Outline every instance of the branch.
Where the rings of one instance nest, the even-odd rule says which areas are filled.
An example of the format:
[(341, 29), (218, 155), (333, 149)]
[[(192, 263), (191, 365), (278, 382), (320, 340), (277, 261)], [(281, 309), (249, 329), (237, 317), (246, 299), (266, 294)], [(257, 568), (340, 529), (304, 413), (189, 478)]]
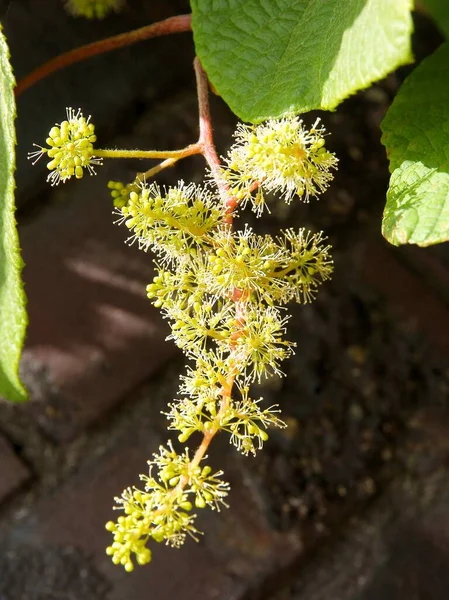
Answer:
[(179, 150), (158, 151), (154, 150), (128, 150), (106, 149), (95, 149), (93, 153), (94, 157), (109, 158), (124, 158), (147, 159), (174, 159), (178, 160), (196, 154), (200, 154), (202, 151), (201, 147), (197, 142)]
[(82, 46), (59, 55), (40, 66), (20, 80), (17, 84), (15, 90), (16, 97), (24, 91), (40, 80), (61, 69), (99, 54), (105, 53), (151, 38), (158, 37), (170, 34), (191, 31), (191, 15), (178, 15), (143, 27), (138, 29), (114, 36)]
[(235, 208), (237, 204), (237, 200), (230, 192), (229, 186), (224, 180), (221, 171), (221, 164), (214, 145), (208, 97), (209, 83), (205, 72), (198, 57), (195, 57), (194, 64), (194, 68), (196, 77), (199, 112), (199, 125), (200, 133), (198, 142), (201, 146), (203, 155), (207, 162), (226, 208), (226, 223), (232, 224), (232, 212)]

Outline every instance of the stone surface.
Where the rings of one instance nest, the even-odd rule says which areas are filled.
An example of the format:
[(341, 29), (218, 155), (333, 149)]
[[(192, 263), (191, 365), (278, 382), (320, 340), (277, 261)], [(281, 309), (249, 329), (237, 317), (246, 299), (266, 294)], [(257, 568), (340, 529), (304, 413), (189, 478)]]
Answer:
[[(224, 469), (232, 487), (229, 501), (235, 510), (224, 510), (220, 515), (210, 510), (199, 511), (199, 528), (206, 532), (197, 544), (189, 539), (179, 551), (153, 543), (153, 562), (145, 568), (138, 568), (131, 574), (113, 565), (105, 553), (105, 548), (110, 542), (110, 535), (104, 528), (105, 521), (118, 516), (111, 508), (113, 498), (129, 485), (138, 484), (138, 472), (146, 472), (146, 460), (162, 441), (163, 424), (158, 413), (166, 404), (173, 382), (173, 374), (168, 374), (162, 386), (149, 385), (143, 390), (140, 405), (121, 421), (127, 425), (109, 432), (100, 455), (85, 458), (79, 472), (63, 485), (33, 504), (26, 517), (14, 522), (1, 539), (2, 546), (12, 556), (29, 555), (31, 565), (42, 564), (37, 555), (55, 553), (58, 548), (84, 558), (90, 577), (101, 577), (102, 586), (109, 589), (108, 600), (119, 600), (128, 597), (138, 600), (147, 600), (149, 591), (156, 600), (170, 600), (180, 594), (187, 600), (198, 598), (230, 600), (244, 598), (250, 589), (258, 589), (264, 578), (289, 562), (301, 547), (295, 534), (276, 532), (265, 519), (247, 486), (238, 456), (232, 448), (219, 443), (212, 456), (212, 461)], [(42, 575), (31, 598), (46, 598), (60, 591), (55, 586), (67, 577), (65, 563), (53, 564), (53, 571)], [(25, 600), (21, 596), (9, 591), (8, 600)], [(2, 567), (10, 572), (10, 561), (5, 559), (0, 565), (0, 576)], [(16, 584), (10, 590), (22, 590), (23, 586)]]
[(48, 433), (58, 441), (72, 438), (120, 399), (122, 395), (158, 369), (176, 349), (164, 341), (168, 332), (164, 322), (146, 297), (145, 286), (153, 277), (152, 258), (147, 254), (125, 244), (127, 229), (114, 224), (111, 201), (105, 190), (109, 170), (88, 181), (75, 182), (75, 187), (69, 184), (54, 193), (56, 204), (20, 230), (23, 255), (26, 264), (24, 275), (30, 320), (23, 359), (26, 381), (31, 390), (37, 417)]
[(109, 584), (105, 579), (95, 568), (89, 556), (70, 546), (37, 546), (30, 542), (8, 548), (3, 546), (0, 558), (0, 593), (2, 600), (48, 600), (52, 598), (63, 598), (68, 599), (83, 598), (83, 600), (108, 600)]
[(0, 432), (0, 503), (7, 499), (25, 483), (30, 479), (31, 474), (28, 468), (14, 452), (11, 446), (5, 437)]
[(376, 502), (362, 514), (353, 517), (339, 535), (317, 554), (314, 561), (300, 570), (298, 565), (290, 571), (290, 583), (279, 585), (277, 593), (270, 595), (270, 600), (396, 600), (415, 598), (429, 600), (444, 600), (448, 597), (449, 543), (449, 473), (447, 469), (449, 450), (447, 435), (449, 424), (447, 408), (434, 411), (424, 411), (414, 417), (409, 438), (401, 449), (405, 468), (401, 477), (395, 479)]
[[(406, 249), (399, 250), (378, 239), (368, 244), (364, 255), (364, 276), (367, 283), (383, 295), (394, 308), (417, 323), (420, 330), (426, 335), (430, 342), (435, 344), (445, 351), (449, 351), (449, 304), (433, 289), (437, 287), (443, 294), (447, 284), (448, 271), (442, 262), (435, 259), (431, 262), (433, 270), (428, 273), (433, 273), (435, 278), (439, 276), (440, 280), (431, 284), (427, 283), (424, 277), (413, 271), (413, 263), (418, 263), (420, 270), (424, 261), (424, 257), (418, 257), (416, 248), (410, 251)], [(403, 259), (405, 255), (408, 259), (408, 266)]]

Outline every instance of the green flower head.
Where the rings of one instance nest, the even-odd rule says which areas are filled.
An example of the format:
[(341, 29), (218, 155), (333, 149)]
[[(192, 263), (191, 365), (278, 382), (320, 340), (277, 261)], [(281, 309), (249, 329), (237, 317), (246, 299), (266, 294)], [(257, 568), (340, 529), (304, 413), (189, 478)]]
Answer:
[[(338, 160), (333, 153), (326, 150), (324, 137), (325, 131), (318, 118), (308, 131), (304, 126), (303, 121), (296, 116), (289, 115), (280, 119), (270, 119), (258, 125), (249, 125), (239, 124), (234, 135), (236, 141), (226, 159), (225, 175), (234, 193), (244, 205), (249, 201), (256, 213), (260, 214), (264, 208), (263, 190), (280, 193), (288, 204), (295, 195), (307, 202), (311, 196), (315, 197), (325, 191), (333, 177), (331, 170), (336, 169)], [(251, 194), (257, 182), (256, 195)]]
[(75, 17), (84, 17), (90, 19), (102, 19), (112, 12), (117, 12), (123, 4), (123, 0), (67, 0), (66, 5), (68, 11)]
[(74, 176), (79, 179), (83, 177), (85, 168), (91, 174), (95, 174), (94, 165), (102, 165), (102, 159), (94, 156), (94, 150), (93, 145), (97, 139), (94, 133), (94, 125), (90, 122), (90, 117), (84, 118), (80, 109), (76, 111), (71, 108), (67, 108), (67, 120), (55, 125), (50, 131), (46, 142), (49, 147), (44, 147), (34, 144), (39, 149), (28, 154), (28, 158), (33, 159), (33, 165), (46, 153), (51, 160), (47, 164), (47, 168), (51, 171), (47, 178), (54, 186)]

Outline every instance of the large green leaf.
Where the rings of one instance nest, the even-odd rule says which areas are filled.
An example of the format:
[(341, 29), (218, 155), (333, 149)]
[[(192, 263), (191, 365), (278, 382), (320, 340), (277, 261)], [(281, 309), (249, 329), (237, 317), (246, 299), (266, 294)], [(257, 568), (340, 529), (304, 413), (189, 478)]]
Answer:
[(448, 240), (449, 236), (449, 44), (445, 43), (431, 56), (422, 62), (405, 81), (382, 123), (383, 141), (390, 160), (390, 169), (392, 173), (383, 220), (383, 235), (393, 244), (413, 243), (424, 246)]
[(447, 37), (449, 37), (449, 0), (423, 0), (422, 2), (423, 6), (427, 9), (429, 13), (434, 19), (439, 28), (443, 34)]
[(22, 260), (20, 254), (19, 242), (14, 214), (14, 204), (15, 136), (14, 121), (15, 117), (14, 80), (10, 63), (8, 48), (3, 34), (0, 28), (0, 395), (12, 401), (21, 401), (27, 399), (27, 393), (20, 381), (18, 373), (20, 357), (24, 339), (27, 320), (25, 305), (26, 301), (21, 280)]
[(288, 111), (303, 112), (313, 109), (333, 109), (346, 97), (380, 79), (400, 65), (411, 61), (410, 38), (412, 28), (411, 11), (412, 0), (192, 0), (192, 22), (196, 51), (212, 83), (218, 92), (241, 119), (254, 122), (280, 115)]

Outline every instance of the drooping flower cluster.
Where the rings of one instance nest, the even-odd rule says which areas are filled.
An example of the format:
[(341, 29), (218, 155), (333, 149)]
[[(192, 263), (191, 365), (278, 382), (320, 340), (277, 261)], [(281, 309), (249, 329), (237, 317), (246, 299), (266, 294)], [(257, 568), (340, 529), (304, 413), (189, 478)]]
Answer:
[(66, 0), (66, 6), (68, 11), (75, 17), (84, 17), (90, 19), (102, 19), (112, 12), (118, 12), (124, 4), (124, 0)]
[(44, 147), (34, 144), (39, 149), (28, 154), (28, 158), (33, 159), (33, 165), (45, 154), (52, 160), (46, 164), (50, 172), (47, 179), (52, 185), (56, 185), (73, 177), (82, 178), (86, 168), (90, 174), (95, 174), (94, 166), (102, 165), (102, 159), (95, 156), (93, 145), (96, 140), (94, 124), (90, 123), (90, 116), (86, 119), (80, 110), (76, 111), (71, 108), (67, 108), (67, 120), (55, 125), (50, 131), (46, 141), (49, 147)]
[[(111, 521), (106, 524), (106, 528), (114, 534), (114, 542), (105, 551), (111, 556), (114, 564), (122, 564), (129, 573), (134, 567), (131, 557), (134, 553), (138, 564), (143, 565), (151, 561), (151, 551), (145, 546), (149, 538), (159, 542), (164, 541), (173, 547), (182, 546), (187, 534), (197, 541), (200, 532), (193, 526), (197, 514), (192, 514), (193, 507), (203, 508), (207, 505), (219, 511), (221, 505), (226, 505), (224, 501), (230, 485), (220, 480), (222, 472), (213, 473), (209, 466), (202, 467), (192, 462), (187, 448), (182, 455), (177, 454), (169, 441), (167, 448), (160, 446), (158, 454), (153, 454), (153, 460), (149, 461), (149, 475), (141, 475), (141, 480), (145, 483), (144, 490), (133, 488), (126, 489), (116, 501), (126, 514), (118, 518), (117, 523)], [(154, 468), (158, 472), (152, 476)]]
[[(227, 432), (233, 445), (245, 455), (256, 453), (267, 440), (270, 427), (284, 427), (277, 405), (264, 408), (261, 398), (252, 398), (250, 388), (252, 383), (273, 375), (282, 375), (282, 362), (293, 353), (295, 344), (285, 338), (288, 319), (285, 306), (288, 302), (308, 303), (314, 299), (321, 283), (330, 277), (333, 268), (328, 247), (321, 233), (289, 228), (274, 236), (257, 234), (247, 225), (235, 230), (230, 222), (238, 216), (237, 210), (249, 203), (258, 215), (265, 205), (264, 192), (279, 192), (287, 203), (296, 195), (305, 199), (323, 192), (331, 179), (338, 159), (324, 148), (324, 130), (317, 120), (309, 132), (298, 117), (286, 117), (254, 126), (239, 125), (235, 142), (220, 173), (220, 180), (206, 186), (180, 183), (167, 189), (137, 180), (127, 185), (117, 182), (109, 182), (118, 218), (130, 231), (129, 241), (145, 251), (152, 250), (156, 256), (156, 275), (147, 288), (147, 295), (169, 321), (172, 339), (183, 351), (190, 362), (181, 380), (179, 395), (168, 407), (169, 430), (176, 431), (179, 443), (184, 443), (193, 435), (200, 436), (201, 442), (191, 458), (187, 450), (178, 455), (171, 442), (150, 460), (149, 475), (140, 476), (145, 483), (144, 491), (129, 487), (116, 501), (125, 514), (106, 526), (115, 539), (107, 551), (114, 563), (123, 565), (127, 571), (133, 570), (133, 555), (139, 565), (149, 562), (152, 556), (147, 544), (150, 539), (178, 547), (188, 535), (198, 538), (193, 507), (220, 509), (230, 487), (221, 478), (221, 474), (201, 465), (210, 442), (218, 431)], [(49, 179), (54, 183), (82, 175), (84, 167), (91, 171), (96, 161), (92, 144), (95, 140), (93, 126), (78, 113), (68, 109), (68, 120), (53, 128), (47, 141), (49, 148), (41, 148), (32, 155), (37, 159), (46, 153), (51, 157)]]
[[(282, 375), (281, 363), (292, 354), (295, 344), (285, 339), (288, 317), (283, 306), (292, 300), (302, 303), (312, 302), (320, 284), (332, 273), (332, 262), (323, 235), (291, 228), (274, 237), (256, 234), (248, 225), (236, 231), (228, 223), (228, 211), (213, 188), (179, 182), (178, 186), (164, 189), (153, 183), (132, 188), (115, 183), (110, 185), (122, 205), (119, 218), (132, 232), (129, 241), (144, 250), (152, 249), (157, 255), (157, 274), (147, 288), (148, 296), (171, 324), (171, 338), (192, 361), (181, 380), (180, 397), (168, 406), (169, 429), (177, 432), (179, 442), (184, 443), (195, 433), (208, 442), (218, 431), (228, 432), (232, 444), (245, 455), (256, 453), (267, 439), (269, 427), (285, 427), (277, 406), (262, 408), (262, 399), (253, 399), (250, 394), (251, 383), (274, 374)], [(227, 485), (217, 475), (207, 481), (199, 478), (194, 487), (191, 479), (200, 472), (195, 458), (189, 463), (187, 451), (179, 457), (171, 445), (168, 450), (161, 450), (169, 476), (146, 477), (146, 491), (127, 490), (119, 501), (127, 516), (107, 525), (115, 539), (108, 552), (129, 571), (132, 567), (131, 553), (135, 553), (139, 563), (150, 559), (144, 542), (150, 537), (178, 546), (187, 534), (196, 537), (188, 496), (194, 490), (196, 508), (218, 505), (227, 493)], [(259, 188), (282, 191), (288, 202), (295, 191), (301, 195), (324, 190), (330, 175), (326, 169), (336, 164), (336, 159), (325, 151), (321, 142), (323, 130), (315, 123), (313, 132), (306, 132), (298, 118), (260, 125), (248, 138), (242, 125), (237, 132), (238, 143), (230, 153), (234, 176), (229, 177), (229, 164), (223, 171), (229, 182), (239, 181), (240, 190), (251, 195), (257, 177)], [(267, 157), (274, 149), (281, 153), (281, 158)], [(248, 159), (250, 145), (255, 153), (252, 161)], [(237, 179), (237, 168), (242, 174), (242, 180)], [(162, 459), (156, 461), (160, 469)]]

